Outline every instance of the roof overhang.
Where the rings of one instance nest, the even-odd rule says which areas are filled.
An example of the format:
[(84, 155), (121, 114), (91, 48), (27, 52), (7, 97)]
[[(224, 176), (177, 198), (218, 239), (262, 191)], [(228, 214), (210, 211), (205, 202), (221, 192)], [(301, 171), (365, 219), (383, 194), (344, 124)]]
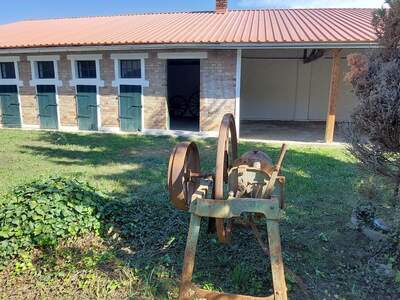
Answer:
[(74, 46), (63, 46), (41, 47), (11, 48), (0, 48), (0, 54), (13, 54), (36, 53), (44, 53), (86, 51), (96, 51), (107, 50), (114, 51), (141, 50), (145, 49), (149, 50), (170, 49), (316, 49), (314, 48), (323, 49), (358, 49), (378, 48), (380, 46), (375, 42), (346, 42), (344, 43), (225, 43), (217, 43), (185, 44), (148, 44), (114, 45), (104, 45), (88, 46), (84, 45)]

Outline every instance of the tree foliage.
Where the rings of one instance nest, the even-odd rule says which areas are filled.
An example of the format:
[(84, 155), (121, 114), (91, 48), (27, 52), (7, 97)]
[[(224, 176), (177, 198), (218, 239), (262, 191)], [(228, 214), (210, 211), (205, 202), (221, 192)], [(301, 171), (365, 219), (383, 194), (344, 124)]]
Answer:
[(350, 134), (350, 151), (360, 162), (363, 167), (372, 174), (382, 175), (394, 187), (395, 199), (400, 200), (400, 53), (399, 49), (400, 37), (400, 0), (390, 0), (386, 2), (389, 7), (376, 10), (373, 17), (373, 24), (381, 47), (366, 54), (352, 54), (348, 56), (349, 71), (346, 78), (352, 85), (359, 102), (351, 117)]

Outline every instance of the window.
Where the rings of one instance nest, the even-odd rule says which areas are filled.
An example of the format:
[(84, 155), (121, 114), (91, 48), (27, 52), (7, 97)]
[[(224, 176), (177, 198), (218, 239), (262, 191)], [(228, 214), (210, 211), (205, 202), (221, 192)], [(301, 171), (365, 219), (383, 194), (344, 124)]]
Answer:
[(39, 79), (51, 79), (55, 78), (54, 63), (53, 61), (38, 61), (37, 64), (37, 75)]
[(148, 53), (140, 53), (137, 52), (133, 53), (112, 53), (110, 57), (114, 60), (114, 64), (115, 80), (112, 81), (112, 87), (118, 87), (121, 85), (138, 85), (148, 87), (149, 83), (145, 78), (145, 61), (148, 57)]
[(77, 72), (78, 78), (96, 78), (96, 61), (91, 60), (85, 61), (81, 60), (83, 61), (77, 61)]
[(35, 55), (31, 56), (27, 56), (27, 60), (30, 62), (31, 68), (31, 79), (28, 84), (33, 87), (40, 85), (54, 85), (60, 87), (62, 86), (62, 82), (59, 78), (58, 69), (58, 62), (60, 59), (60, 55)]
[(15, 71), (14, 62), (1, 62), (0, 65), (0, 78), (3, 79), (16, 79), (16, 75)]
[(120, 60), (120, 78), (141, 78), (141, 62), (138, 58), (137, 60)]

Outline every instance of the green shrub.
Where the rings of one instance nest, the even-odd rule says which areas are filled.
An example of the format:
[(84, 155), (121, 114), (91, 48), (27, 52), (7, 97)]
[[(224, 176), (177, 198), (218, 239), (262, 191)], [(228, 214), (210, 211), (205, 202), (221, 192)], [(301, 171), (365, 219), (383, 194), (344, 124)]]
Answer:
[(100, 205), (106, 200), (106, 196), (94, 190), (90, 185), (77, 179), (57, 177), (36, 180), (29, 184), (17, 187), (10, 193), (0, 198), (0, 267), (5, 265), (8, 259), (18, 256), (19, 253), (37, 246), (43, 247), (56, 245), (58, 240), (92, 231), (98, 232), (100, 228)]

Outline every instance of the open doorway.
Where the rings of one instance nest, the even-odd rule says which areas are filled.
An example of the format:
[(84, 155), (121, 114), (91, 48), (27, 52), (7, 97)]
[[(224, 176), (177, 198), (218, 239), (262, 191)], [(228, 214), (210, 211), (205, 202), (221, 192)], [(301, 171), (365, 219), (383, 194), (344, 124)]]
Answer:
[(175, 60), (168, 60), (168, 69), (167, 74), (169, 121), (171, 130), (176, 130), (199, 131), (200, 101), (200, 60), (179, 59)]

